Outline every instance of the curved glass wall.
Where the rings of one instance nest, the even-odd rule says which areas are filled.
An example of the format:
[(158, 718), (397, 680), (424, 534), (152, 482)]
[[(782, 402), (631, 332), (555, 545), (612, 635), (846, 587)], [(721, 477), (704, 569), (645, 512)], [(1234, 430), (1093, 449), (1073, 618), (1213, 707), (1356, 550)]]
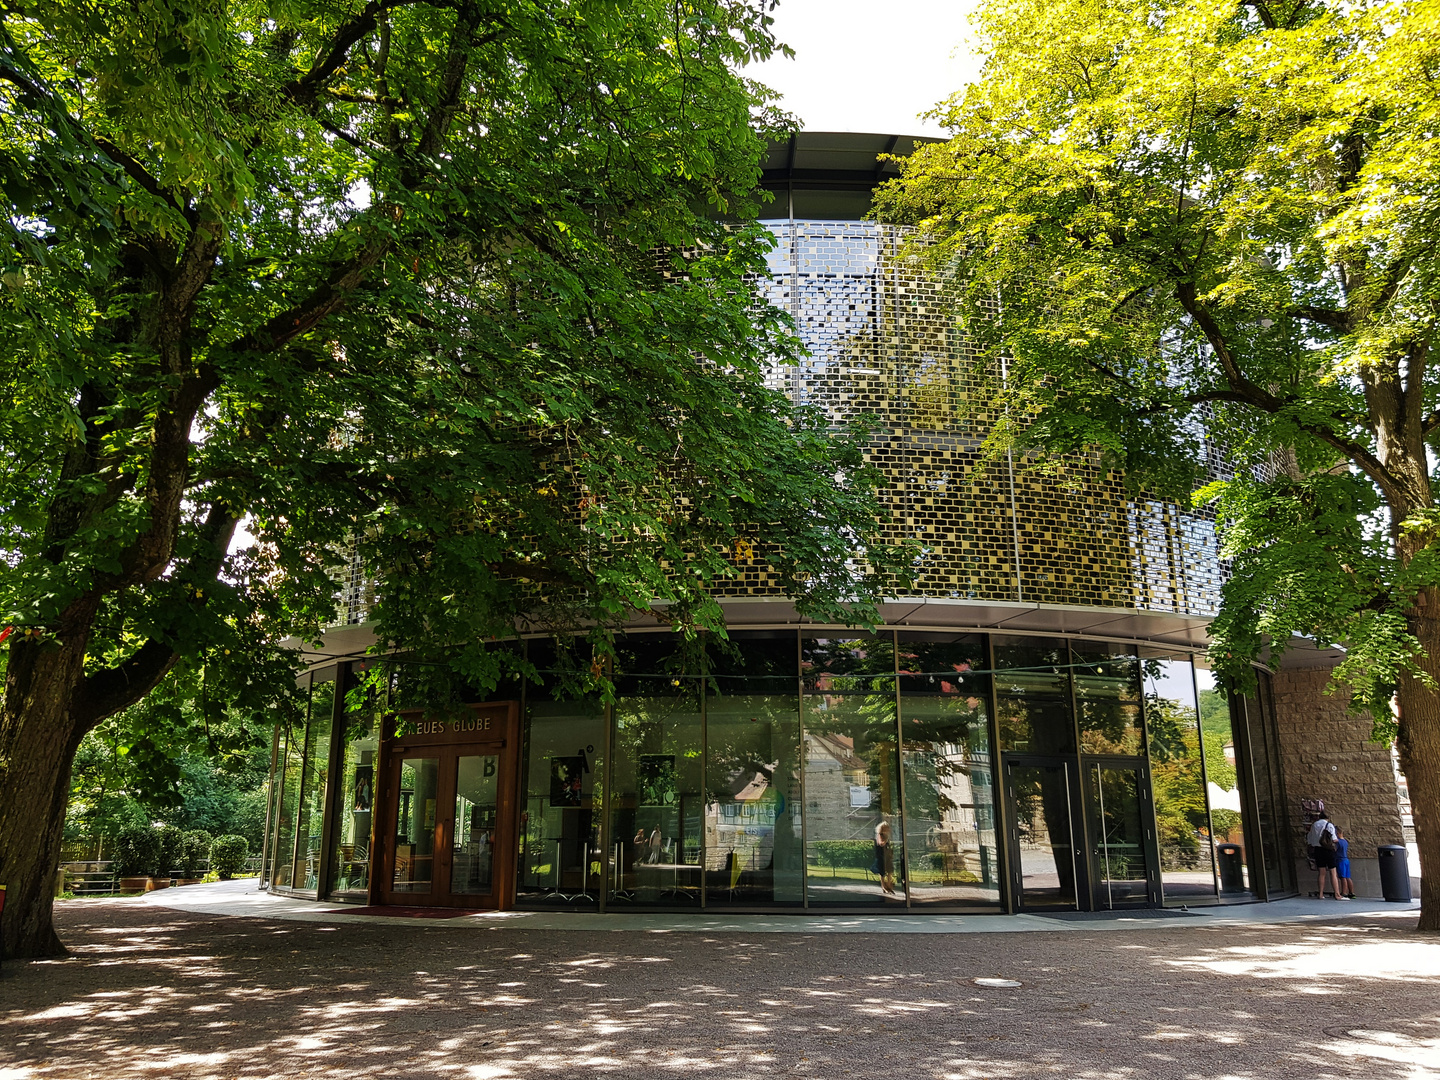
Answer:
[[(400, 788), (387, 793), (379, 710), (337, 708), (333, 673), (314, 679), (307, 724), (276, 734), (271, 886), (363, 902), (379, 885), (392, 892), (435, 893), (431, 874), (514, 866), (515, 901), (522, 906), (601, 909), (1089, 910), (1272, 897), (1293, 889), (1275, 816), (1282, 799), (1264, 696), (1228, 699), (1203, 663), (1185, 652), (1071, 638), (888, 629), (867, 633), (776, 628), (687, 643), (665, 633), (625, 635), (617, 648), (613, 700), (565, 697), (563, 687), (581, 685), (548, 643), (527, 646), (540, 682), (502, 688), (507, 701), (519, 697), (523, 746), (514, 756), (519, 783), (516, 836), (495, 835), (496, 793), (483, 777), (446, 795), (465, 803), (446, 860), (428, 846), (443, 831), (439, 784), (423, 751), (392, 759)], [(382, 807), (397, 848), (384, 866), (371, 866), (375, 812)]]

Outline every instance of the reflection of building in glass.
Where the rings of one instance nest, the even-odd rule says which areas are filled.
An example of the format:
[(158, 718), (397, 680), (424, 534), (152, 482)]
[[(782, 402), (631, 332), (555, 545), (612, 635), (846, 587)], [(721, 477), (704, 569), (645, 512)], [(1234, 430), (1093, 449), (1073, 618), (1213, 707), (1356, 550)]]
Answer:
[[(1084, 910), (1274, 898), (1298, 891), (1295, 803), (1313, 789), (1349, 818), (1354, 852), (1399, 839), (1399, 816), (1374, 809), (1373, 749), (1360, 734), (1345, 748), (1346, 771), (1319, 771), (1308, 748), (1331, 743), (1344, 722), (1318, 705), (1330, 654), (1304, 649), (1249, 696), (1224, 692), (1202, 654), (1224, 574), (1210, 517), (1133, 491), (1084, 455), (1048, 472), (1025, 460), (986, 462), (980, 450), (991, 420), (968, 406), (998, 372), (980, 368), (946, 301), (945, 282), (907, 255), (903, 230), (863, 220), (873, 186), (895, 170), (876, 155), (909, 152), (910, 141), (888, 136), (803, 134), (772, 148), (763, 183), (775, 195), (766, 297), (791, 313), (809, 356), (767, 372), (769, 382), (841, 424), (868, 415), (880, 420), (869, 456), (888, 479), (889, 533), (922, 545), (915, 587), (886, 601), (874, 633), (803, 622), (756, 561), (722, 592), (733, 643), (679, 655), (676, 641), (640, 619), (620, 640), (614, 703), (563, 698), (554, 643), (540, 638), (503, 645), (524, 650), (542, 680), (479, 693), (469, 721), (423, 720), (429, 701), (408, 701), (416, 726), (347, 706), (344, 693), (372, 640), (364, 622), (374, 590), (357, 564), (344, 568), (344, 618), (314, 657), (309, 724), (277, 735), (265, 872), (271, 888), (319, 897), (385, 903), (574, 909)], [(1224, 473), (1225, 447), (1206, 453), (1212, 473)], [(1303, 727), (1323, 713), (1326, 735)], [(374, 791), (362, 811), (361, 777)]]

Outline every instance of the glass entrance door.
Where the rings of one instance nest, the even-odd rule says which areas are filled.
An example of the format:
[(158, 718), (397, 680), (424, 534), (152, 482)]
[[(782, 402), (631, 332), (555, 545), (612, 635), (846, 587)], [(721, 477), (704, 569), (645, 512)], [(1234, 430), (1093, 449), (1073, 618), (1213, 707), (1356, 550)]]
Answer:
[(499, 884), (513, 853), (513, 830), (505, 813), (504, 753), (474, 753), (475, 748), (432, 748), (399, 757), (392, 762), (390, 827), (392, 839), (384, 899), (387, 903), (433, 906), (501, 907)]
[(1090, 838), (1091, 879), (1094, 884), (1092, 900), (1094, 910), (1141, 906), (1158, 899), (1151, 853), (1153, 832), (1150, 827), (1149, 786), (1144, 766), (1133, 762), (1092, 761), (1086, 763), (1087, 822)]
[(494, 885), (494, 853), (497, 836), (498, 782), (499, 756), (495, 755), (459, 756), (455, 761), (457, 774), (449, 887), (451, 895), (490, 896)]
[(1077, 882), (1084, 871), (1079, 857), (1073, 812), (1074, 786), (1070, 764), (1063, 762), (1008, 761), (1006, 769), (1007, 785), (1011, 816), (1012, 867), (1015, 893), (1020, 910), (1075, 910), (1079, 893)]

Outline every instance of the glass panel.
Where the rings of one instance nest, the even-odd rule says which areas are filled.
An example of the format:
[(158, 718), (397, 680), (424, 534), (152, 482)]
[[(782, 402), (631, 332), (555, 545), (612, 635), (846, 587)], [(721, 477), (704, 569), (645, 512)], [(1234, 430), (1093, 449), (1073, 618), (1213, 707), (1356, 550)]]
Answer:
[(1248, 861), (1248, 840), (1244, 826), (1241, 791), (1238, 777), (1236, 748), (1227, 696), (1218, 685), (1212, 672), (1202, 663), (1197, 663), (1195, 673), (1199, 691), (1199, 707), (1206, 776), (1206, 793), (1214, 842), (1217, 873), (1221, 895), (1232, 896), (1252, 891)]
[(1081, 753), (1135, 756), (1143, 752), (1140, 700), (1140, 669), (1138, 660), (1130, 648), (1091, 642), (1076, 642), (1073, 651), (1075, 694), (1079, 715)]
[(808, 899), (811, 904), (880, 904), (903, 900), (903, 838), (900, 834), (896, 699), (892, 637), (888, 633), (865, 638), (805, 639), (802, 644), (805, 825)]
[(976, 637), (899, 633), (900, 695), (904, 807), (911, 902), (999, 904), (999, 872), (989, 738), (989, 677), (972, 673), (986, 668), (983, 641)]
[(378, 743), (378, 717), (370, 710), (348, 710), (345, 717), (337, 798), (333, 811), (335, 826), (331, 854), (331, 894), (363, 895), (368, 891), (370, 866), (369, 852), (372, 834), (372, 812), (375, 788), (375, 761)]
[(803, 902), (802, 815), (800, 792), (796, 633), (733, 632), (730, 644), (717, 643), (713, 650), (706, 721), (708, 743), (705, 820), (707, 905), (733, 904), (798, 905)]
[(1216, 889), (1201, 750), (1201, 735), (1191, 662), (1186, 658), (1145, 657), (1142, 662), (1144, 674), (1145, 709), (1163, 892), (1167, 900), (1214, 897)]
[(405, 758), (400, 763), (400, 780), (396, 794), (394, 865), (392, 889), (398, 892), (430, 893), (433, 886), (435, 829), (437, 812), (439, 760), (431, 758)]
[(702, 781), (700, 694), (703, 686), (698, 679), (629, 677), (617, 681), (618, 700), (614, 708), (614, 754), (611, 779), (609, 864), (612, 869), (611, 898), (619, 904), (699, 904), (702, 885), (701, 847)]
[[(295, 821), (299, 797), (305, 734), (305, 726), (295, 723), (284, 732), (283, 761), (276, 829), (276, 844), (274, 858), (274, 886), (291, 887), (295, 856)], [(312, 702), (321, 685), (317, 684), (312, 690)]]
[(598, 701), (544, 701), (538, 688), (529, 694), (525, 809), (522, 813), (517, 895), (523, 900), (550, 900), (598, 904), (604, 854), (600, 834), (603, 782), (604, 709)]
[(1021, 873), (1020, 907), (1076, 907), (1076, 867), (1071, 825), (1070, 798), (1067, 770), (1063, 765), (1012, 765), (1008, 769), (1017, 832)]
[(1268, 688), (1267, 676), (1261, 674), (1260, 697), (1252, 696), (1245, 699), (1245, 710), (1249, 725), (1248, 738), (1259, 819), (1258, 823), (1268, 891), (1267, 900), (1295, 890), (1294, 862), (1290, 857), (1279, 767), (1278, 742), (1272, 721), (1273, 714), (1263, 696)]
[(1001, 750), (1040, 755), (1066, 754), (1074, 751), (1074, 731), (1070, 695), (1070, 651), (1064, 640), (998, 636), (993, 638), (996, 671), (995, 680)]
[(315, 890), (318, 886), (318, 879), (331, 732), (333, 724), (333, 708), (335, 685), (333, 680), (314, 684), (309, 720), (306, 728), (303, 773), (301, 777), (296, 826), (296, 842), (294, 858), (293, 886), (298, 889)]
[(1088, 768), (1089, 821), (1094, 842), (1093, 857), (1095, 890), (1094, 905), (1096, 909), (1143, 904), (1148, 900), (1146, 844), (1143, 825), (1142, 786), (1144, 779), (1139, 769), (1093, 763)]
[[(285, 796), (285, 758), (289, 745), (289, 724), (283, 722), (275, 725), (275, 774), (271, 779), (271, 826), (269, 830), (269, 883), (273, 886), (288, 886), (292, 859), (295, 853), (295, 841), (294, 820), (286, 824), (287, 800)], [(294, 809), (294, 799), (290, 799), (289, 808)]]
[(450, 889), (451, 894), (487, 895), (493, 891), (493, 857), (497, 816), (497, 801), (499, 757), (494, 755), (458, 757), (458, 763)]

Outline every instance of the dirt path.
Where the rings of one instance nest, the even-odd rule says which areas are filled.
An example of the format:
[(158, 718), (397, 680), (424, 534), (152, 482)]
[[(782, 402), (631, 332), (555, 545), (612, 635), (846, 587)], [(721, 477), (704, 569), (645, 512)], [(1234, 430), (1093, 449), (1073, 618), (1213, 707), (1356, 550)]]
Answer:
[[(1190, 921), (1127, 934), (1076, 932), (965, 935), (663, 934), (450, 929), (440, 925), (333, 925), (191, 915), (131, 902), (64, 904), (58, 920), (74, 955), (54, 962), (8, 963), (0, 987), (0, 1080), (107, 1078), (501, 1078), (618, 1076), (1000, 1078), (1440, 1078), (1440, 940), (1413, 935), (1413, 920), (1358, 918), (1311, 925), (1209, 928)], [(977, 986), (983, 976), (1018, 980), (1019, 988)]]

